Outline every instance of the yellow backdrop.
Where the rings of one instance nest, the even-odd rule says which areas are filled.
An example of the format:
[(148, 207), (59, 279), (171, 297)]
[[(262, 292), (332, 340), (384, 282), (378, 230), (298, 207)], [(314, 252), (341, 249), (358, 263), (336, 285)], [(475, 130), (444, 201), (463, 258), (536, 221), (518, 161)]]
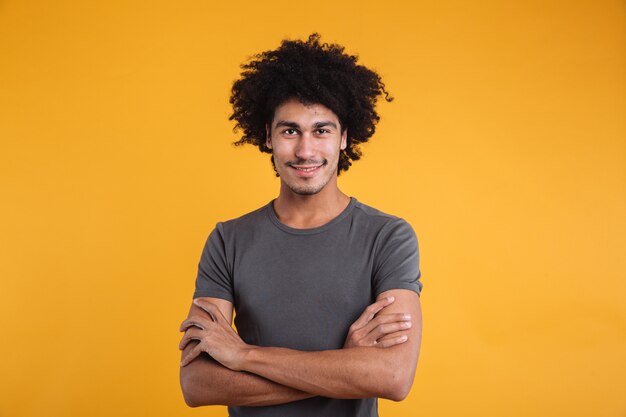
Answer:
[(298, 5), (286, 0), (231, 2), (191, 1), (63, 1), (6, 0), (0, 3), (0, 206), (0, 417), (227, 415), (223, 407), (188, 409), (178, 386), (178, 328), (190, 304), (197, 264), (205, 239), (215, 223), (255, 209), (277, 195), (278, 185), (267, 156), (251, 148), (234, 148), (228, 96), (241, 64), (253, 53), (276, 47), (284, 37), (302, 38), (317, 30), (325, 41), (342, 43), (365, 64), (379, 71), (396, 100), (379, 106), (383, 120), (363, 159), (339, 179), (343, 190), (364, 202), (407, 219), (418, 233), (422, 258), (424, 327), (423, 347), (412, 393), (403, 403), (380, 402), (382, 416), (626, 416), (626, 138), (626, 7), (624, 1), (455, 1), (425, 2), (320, 1)]

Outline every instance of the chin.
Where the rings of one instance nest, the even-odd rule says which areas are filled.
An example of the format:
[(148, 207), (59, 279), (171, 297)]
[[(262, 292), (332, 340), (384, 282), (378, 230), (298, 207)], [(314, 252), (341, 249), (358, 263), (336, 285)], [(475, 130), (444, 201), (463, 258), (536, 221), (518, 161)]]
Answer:
[(296, 194), (301, 195), (314, 195), (318, 193), (323, 189), (324, 185), (320, 186), (292, 186), (288, 185), (291, 191), (292, 191)]
[[(323, 190), (328, 184), (331, 180), (332, 176), (325, 172), (320, 174), (329, 175), (325, 177), (326, 176), (321, 175), (316, 178), (311, 178), (308, 180), (315, 183), (309, 183), (305, 180), (300, 178), (288, 178), (285, 176), (280, 176), (290, 190), (295, 194), (304, 196), (317, 194)], [(287, 179), (289, 181), (284, 181)]]

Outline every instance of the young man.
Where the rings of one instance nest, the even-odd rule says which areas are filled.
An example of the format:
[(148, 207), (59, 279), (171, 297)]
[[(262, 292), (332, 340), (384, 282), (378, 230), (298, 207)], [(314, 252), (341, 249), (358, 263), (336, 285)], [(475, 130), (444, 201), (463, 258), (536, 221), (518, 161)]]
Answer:
[[(280, 181), (280, 193), (274, 201), (237, 219), (218, 223), (208, 238), (200, 260), (194, 296), (188, 319), (183, 322), (181, 385), (186, 402), (191, 406), (227, 404), (231, 416), (377, 416), (377, 397), (401, 401), (409, 392), (415, 372), (421, 340), (420, 276), (417, 240), (411, 226), (400, 218), (379, 211), (343, 194), (337, 186), (337, 176), (361, 156), (357, 145), (370, 139), (379, 119), (374, 107), (379, 95), (391, 100), (378, 74), (356, 63), (358, 58), (345, 54), (339, 45), (319, 44), (319, 34), (312, 34), (307, 41), (284, 41), (277, 50), (263, 52), (243, 67), (242, 78), (234, 83), (231, 100), (234, 119), (244, 134), (238, 144), (250, 143), (271, 154), (273, 164)], [(237, 333), (231, 326), (234, 308)]]

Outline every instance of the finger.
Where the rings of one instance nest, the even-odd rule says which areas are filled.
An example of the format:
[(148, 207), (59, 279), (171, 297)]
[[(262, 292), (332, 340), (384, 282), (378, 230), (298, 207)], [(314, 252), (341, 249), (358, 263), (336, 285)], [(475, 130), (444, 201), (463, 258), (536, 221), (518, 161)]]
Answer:
[(191, 323), (198, 326), (195, 327), (206, 329), (210, 327), (213, 322), (213, 318), (195, 314), (197, 315), (190, 316), (181, 323), (180, 328), (180, 332), (184, 331), (183, 327), (189, 327), (190, 322)]
[[(383, 314), (377, 316), (366, 324), (361, 331), (365, 335), (366, 335), (374, 331), (374, 329), (382, 324), (397, 322), (403, 322), (410, 321), (411, 317), (410, 314), (400, 313), (395, 313), (391, 314)], [(375, 338), (378, 339), (379, 336)]]
[(202, 349), (200, 344), (197, 344), (181, 361), (180, 366), (183, 367), (190, 363), (192, 361), (202, 353)]
[(212, 303), (203, 300), (199, 300), (196, 304), (205, 310), (211, 317), (213, 321), (220, 324), (224, 327), (231, 328), (231, 324), (224, 316), (218, 306)]
[(179, 331), (185, 331), (191, 327), (195, 327), (199, 329), (204, 330), (206, 329), (204, 325), (201, 324), (198, 320), (188, 319), (181, 324)]
[(206, 312), (207, 312), (213, 321), (218, 321), (221, 317), (224, 321), (225, 319), (216, 305), (205, 300), (199, 299), (194, 299), (193, 303), (197, 306), (201, 308)]
[(377, 313), (384, 308), (392, 303), (396, 299), (392, 296), (383, 298), (368, 306), (363, 312), (359, 318), (355, 321), (351, 327), (352, 330), (357, 330), (365, 326), (368, 322), (372, 320)]
[(412, 324), (409, 320), (404, 322), (396, 322), (384, 324), (375, 327), (368, 335), (368, 337), (374, 340), (378, 340), (382, 337), (389, 334), (394, 333), (411, 328)]
[(202, 332), (195, 328), (192, 328), (187, 331), (184, 335), (179, 344), (179, 350), (184, 350), (184, 349), (187, 345), (187, 344), (193, 340), (201, 341), (202, 339)]
[(196, 341), (200, 342), (201, 340), (200, 338), (196, 338), (191, 337), (182, 339), (179, 345), (179, 350), (184, 350), (190, 342)]
[(388, 323), (395, 322), (403, 322), (411, 320), (411, 315), (406, 313), (393, 313), (389, 314), (380, 314), (370, 321), (370, 325), (375, 324), (375, 325)]
[(404, 335), (396, 337), (388, 338), (384, 340), (377, 341), (379, 342), (374, 345), (377, 347), (383, 348), (387, 348), (393, 346), (404, 343), (408, 340), (408, 336)]

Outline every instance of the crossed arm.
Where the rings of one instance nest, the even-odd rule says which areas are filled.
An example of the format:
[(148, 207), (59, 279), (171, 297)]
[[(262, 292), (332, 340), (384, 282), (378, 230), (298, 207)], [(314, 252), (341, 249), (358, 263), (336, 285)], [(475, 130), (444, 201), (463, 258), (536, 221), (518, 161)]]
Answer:
[[(307, 352), (283, 348), (259, 347), (245, 344), (231, 327), (232, 304), (224, 300), (214, 299), (195, 300), (188, 317), (181, 327), (186, 333), (182, 340), (181, 384), (186, 401), (191, 406), (214, 404), (241, 405), (274, 405), (319, 395), (336, 398), (360, 398), (379, 397), (400, 401), (407, 395), (412, 384), (418, 357), (421, 338), (421, 311), (417, 294), (408, 290), (389, 290), (380, 295), (375, 303), (353, 324), (343, 349)], [(408, 329), (401, 326), (409, 320), (412, 325)], [(211, 358), (200, 353), (208, 353)]]
[[(312, 397), (313, 395), (285, 386), (281, 385), (259, 376), (250, 373), (234, 371), (225, 367), (215, 360), (207, 355), (199, 355), (191, 362), (180, 369), (180, 379), (182, 391), (187, 404), (192, 407), (208, 405), (257, 406), (263, 406), (280, 404)], [(232, 303), (222, 299), (205, 297), (203, 300), (211, 303), (217, 307), (228, 323), (232, 322)], [(207, 312), (194, 303), (190, 309), (188, 317), (206, 316)], [(193, 340), (184, 347), (182, 354), (183, 358), (187, 357), (193, 349), (199, 345), (199, 341)]]

